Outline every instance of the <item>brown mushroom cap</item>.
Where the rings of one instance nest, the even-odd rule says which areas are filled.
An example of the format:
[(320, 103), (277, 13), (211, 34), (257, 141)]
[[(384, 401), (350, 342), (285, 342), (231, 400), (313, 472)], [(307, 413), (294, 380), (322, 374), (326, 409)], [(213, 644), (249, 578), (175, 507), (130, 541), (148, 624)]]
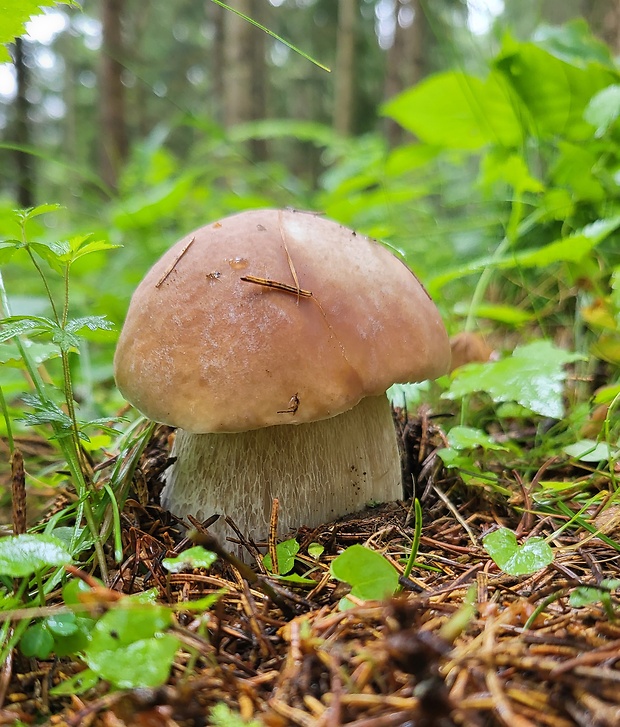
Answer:
[[(450, 364), (450, 343), (437, 309), (418, 280), (401, 261), (381, 245), (338, 224), (311, 213), (262, 209), (237, 214), (200, 228), (179, 241), (150, 270), (133, 295), (114, 360), (117, 384), (125, 397), (150, 419), (195, 433), (244, 431), (273, 425), (310, 422), (335, 416), (354, 407), (362, 398), (382, 393), (392, 384), (435, 378), (447, 372)], [(274, 281), (290, 289), (269, 286), (263, 281)]]

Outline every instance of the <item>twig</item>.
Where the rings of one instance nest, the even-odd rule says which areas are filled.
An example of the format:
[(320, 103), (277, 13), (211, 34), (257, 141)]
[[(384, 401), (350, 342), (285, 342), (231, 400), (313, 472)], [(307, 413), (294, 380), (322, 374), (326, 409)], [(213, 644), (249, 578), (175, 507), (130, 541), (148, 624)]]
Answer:
[(474, 548), (478, 548), (478, 544), (472, 530), (467, 523), (462, 517), (458, 511), (443, 492), (440, 489), (437, 485), (433, 485), (433, 488), (437, 494), (467, 533), (470, 540)]
[(271, 560), (271, 570), (273, 574), (278, 575), (279, 573), (279, 566), (277, 556), (277, 534), (279, 510), (279, 502), (278, 498), (273, 498), (270, 519), (270, 526), (268, 538), (268, 547)]
[(172, 272), (183, 256), (185, 255), (189, 248), (195, 240), (195, 237), (192, 237), (179, 254), (160, 279), (155, 286), (156, 288), (160, 288), (161, 286), (169, 276)]
[(290, 285), (269, 279), (250, 275), (240, 277), (240, 281), (248, 282), (284, 292), (292, 293), (298, 297), (314, 298), (312, 292)]

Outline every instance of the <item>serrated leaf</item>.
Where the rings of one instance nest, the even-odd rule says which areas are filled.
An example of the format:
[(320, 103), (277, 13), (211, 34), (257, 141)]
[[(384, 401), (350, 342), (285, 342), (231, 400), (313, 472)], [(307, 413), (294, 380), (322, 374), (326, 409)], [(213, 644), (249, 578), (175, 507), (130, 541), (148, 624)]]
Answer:
[(178, 573), (195, 568), (204, 568), (208, 569), (217, 559), (217, 554), (207, 550), (200, 546), (195, 546), (184, 551), (179, 555), (173, 558), (167, 558), (163, 559), (162, 564), (166, 569), (172, 573)]
[(0, 320), (0, 344), (16, 336), (27, 334), (34, 335), (39, 335), (46, 332), (50, 333), (58, 329), (56, 323), (52, 320), (48, 318), (37, 316), (12, 316)]
[[(0, 63), (11, 62), (11, 57), (4, 45), (11, 42), (17, 37), (23, 35), (25, 31), (25, 26), (31, 16), (42, 14), (41, 8), (45, 6), (51, 7), (55, 3), (39, 0), (3, 0), (1, 5), (2, 15), (2, 22), (0, 26)], [(46, 207), (51, 209), (43, 211), (52, 211), (52, 208), (58, 208), (58, 205), (42, 205), (39, 207), (24, 211), (26, 215), (33, 216), (44, 213), (36, 211)], [(64, 0), (64, 4), (76, 5), (72, 0)]]
[(560, 419), (563, 415), (563, 383), (566, 377), (563, 365), (584, 358), (579, 354), (565, 351), (554, 346), (551, 342), (545, 340), (535, 342), (516, 348), (511, 357), (495, 362), (489, 362), (481, 364), (473, 363), (459, 369), (455, 372), (449, 391), (443, 394), (444, 398), (457, 399), (475, 392), (485, 392), (496, 402), (514, 401), (533, 412), (544, 416)]
[[(346, 582), (352, 586), (350, 593), (360, 599), (369, 600), (381, 600), (394, 594), (398, 584), (398, 573), (388, 560), (377, 552), (358, 544), (348, 548), (331, 562), (330, 569), (331, 575), (338, 580)], [(351, 607), (351, 603), (343, 599), (340, 607), (345, 609)]]
[(528, 575), (549, 565), (554, 559), (553, 551), (546, 541), (539, 537), (529, 538), (522, 546), (518, 544), (515, 534), (507, 528), (501, 528), (485, 536), (483, 540), (483, 546), (496, 564), (504, 572), (513, 576)]
[[(46, 213), (58, 211), (58, 210), (62, 209), (62, 205), (55, 203), (46, 203), (30, 208), (18, 211), (24, 220), (29, 220)], [(37, 2), (37, 7), (45, 6), (45, 3)], [(2, 6), (6, 7), (6, 0), (5, 1)], [(26, 4), (31, 0), (25, 0)], [(51, 5), (54, 3), (47, 3), (47, 5)], [(35, 14), (41, 14), (39, 10), (39, 12)], [(4, 18), (4, 12), (3, 14), (3, 20)]]
[(66, 325), (64, 330), (70, 333), (75, 333), (85, 328), (87, 328), (92, 331), (99, 330), (114, 330), (114, 325), (111, 321), (107, 320), (106, 316), (87, 316), (69, 320)]
[(0, 574), (15, 578), (28, 576), (36, 572), (52, 567), (64, 565), (71, 562), (72, 558), (62, 542), (53, 536), (39, 534), (35, 535), (27, 534), (0, 538)]

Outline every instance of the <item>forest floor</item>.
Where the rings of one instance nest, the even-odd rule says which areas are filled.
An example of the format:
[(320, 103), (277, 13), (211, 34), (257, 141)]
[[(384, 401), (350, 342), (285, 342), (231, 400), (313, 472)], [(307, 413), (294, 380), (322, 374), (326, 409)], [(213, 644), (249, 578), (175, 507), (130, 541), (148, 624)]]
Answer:
[[(360, 542), (384, 554), (400, 570), (411, 548), (413, 529), (409, 503), (394, 503), (296, 535), (301, 546), (295, 565), (300, 575), (311, 571), (316, 585), (291, 588), (269, 575), (258, 557), (252, 583), (222, 556), (211, 569), (171, 574), (162, 567), (162, 558), (180, 553), (189, 543), (181, 539), (170, 516), (155, 504), (163, 462), (168, 458), (168, 432), (162, 427), (143, 456), (141, 470), (151, 494), (148, 502), (129, 499), (122, 514), (124, 561), (120, 567), (110, 562), (112, 580), (97, 607), (104, 608), (120, 593), (135, 593), (155, 586), (163, 603), (186, 602), (225, 590), (205, 620), (189, 612), (179, 612), (175, 633), (185, 648), (178, 653), (168, 684), (158, 688), (110, 691), (104, 682), (79, 697), (51, 697), (49, 688), (85, 668), (80, 661), (26, 659), (16, 651), (0, 677), (5, 706), (0, 711), (0, 724), (38, 724), (103, 727), (177, 727), (210, 725), (209, 710), (223, 700), (246, 720), (273, 727), (406, 727), (488, 726), (609, 727), (620, 724), (620, 623), (598, 600), (574, 608), (567, 597), (576, 586), (599, 585), (604, 578), (620, 578), (619, 553), (597, 537), (567, 529), (552, 540), (557, 554), (552, 564), (528, 577), (512, 577), (500, 571), (481, 545), (481, 535), (498, 525), (512, 528), (520, 539), (533, 534), (547, 536), (558, 530), (561, 520), (535, 511), (527, 486), (508, 503), (481, 488), (468, 488), (442, 466), (434, 450), (441, 445), (441, 433), (428, 417), (400, 427), (424, 509), (424, 524), (416, 567), (408, 579), (401, 578), (402, 594), (386, 602), (361, 602), (342, 612), (337, 607), (346, 590), (329, 575), (329, 563), (343, 548)], [(310, 542), (325, 546), (319, 561), (306, 554)], [(613, 506), (606, 528), (611, 538), (618, 519)]]

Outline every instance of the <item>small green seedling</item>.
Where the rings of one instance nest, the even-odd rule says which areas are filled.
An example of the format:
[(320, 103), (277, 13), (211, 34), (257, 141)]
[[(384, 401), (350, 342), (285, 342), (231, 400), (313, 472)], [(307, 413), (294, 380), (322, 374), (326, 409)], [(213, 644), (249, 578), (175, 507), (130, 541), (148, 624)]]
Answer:
[(549, 565), (554, 559), (553, 550), (543, 538), (537, 537), (530, 538), (522, 545), (518, 544), (515, 534), (507, 528), (501, 528), (489, 534), (483, 539), (483, 546), (496, 564), (503, 572), (514, 576), (529, 575)]
[(172, 573), (178, 573), (196, 568), (210, 568), (217, 559), (217, 555), (214, 553), (205, 549), (201, 546), (195, 546), (184, 551), (179, 555), (173, 558), (166, 558), (161, 562), (165, 568)]
[(571, 594), (569, 598), (569, 602), (572, 607), (583, 607), (600, 601), (610, 621), (615, 621), (617, 616), (612, 603), (611, 593), (620, 587), (620, 580), (616, 579), (603, 579), (598, 586), (581, 586), (576, 588)]
[[(398, 586), (398, 572), (390, 562), (379, 553), (361, 545), (357, 544), (348, 548), (332, 561), (330, 568), (331, 575), (338, 580), (346, 582), (352, 586), (351, 595), (364, 600), (381, 600), (394, 594)], [(345, 610), (355, 605), (345, 597), (339, 603), (340, 610)]]

